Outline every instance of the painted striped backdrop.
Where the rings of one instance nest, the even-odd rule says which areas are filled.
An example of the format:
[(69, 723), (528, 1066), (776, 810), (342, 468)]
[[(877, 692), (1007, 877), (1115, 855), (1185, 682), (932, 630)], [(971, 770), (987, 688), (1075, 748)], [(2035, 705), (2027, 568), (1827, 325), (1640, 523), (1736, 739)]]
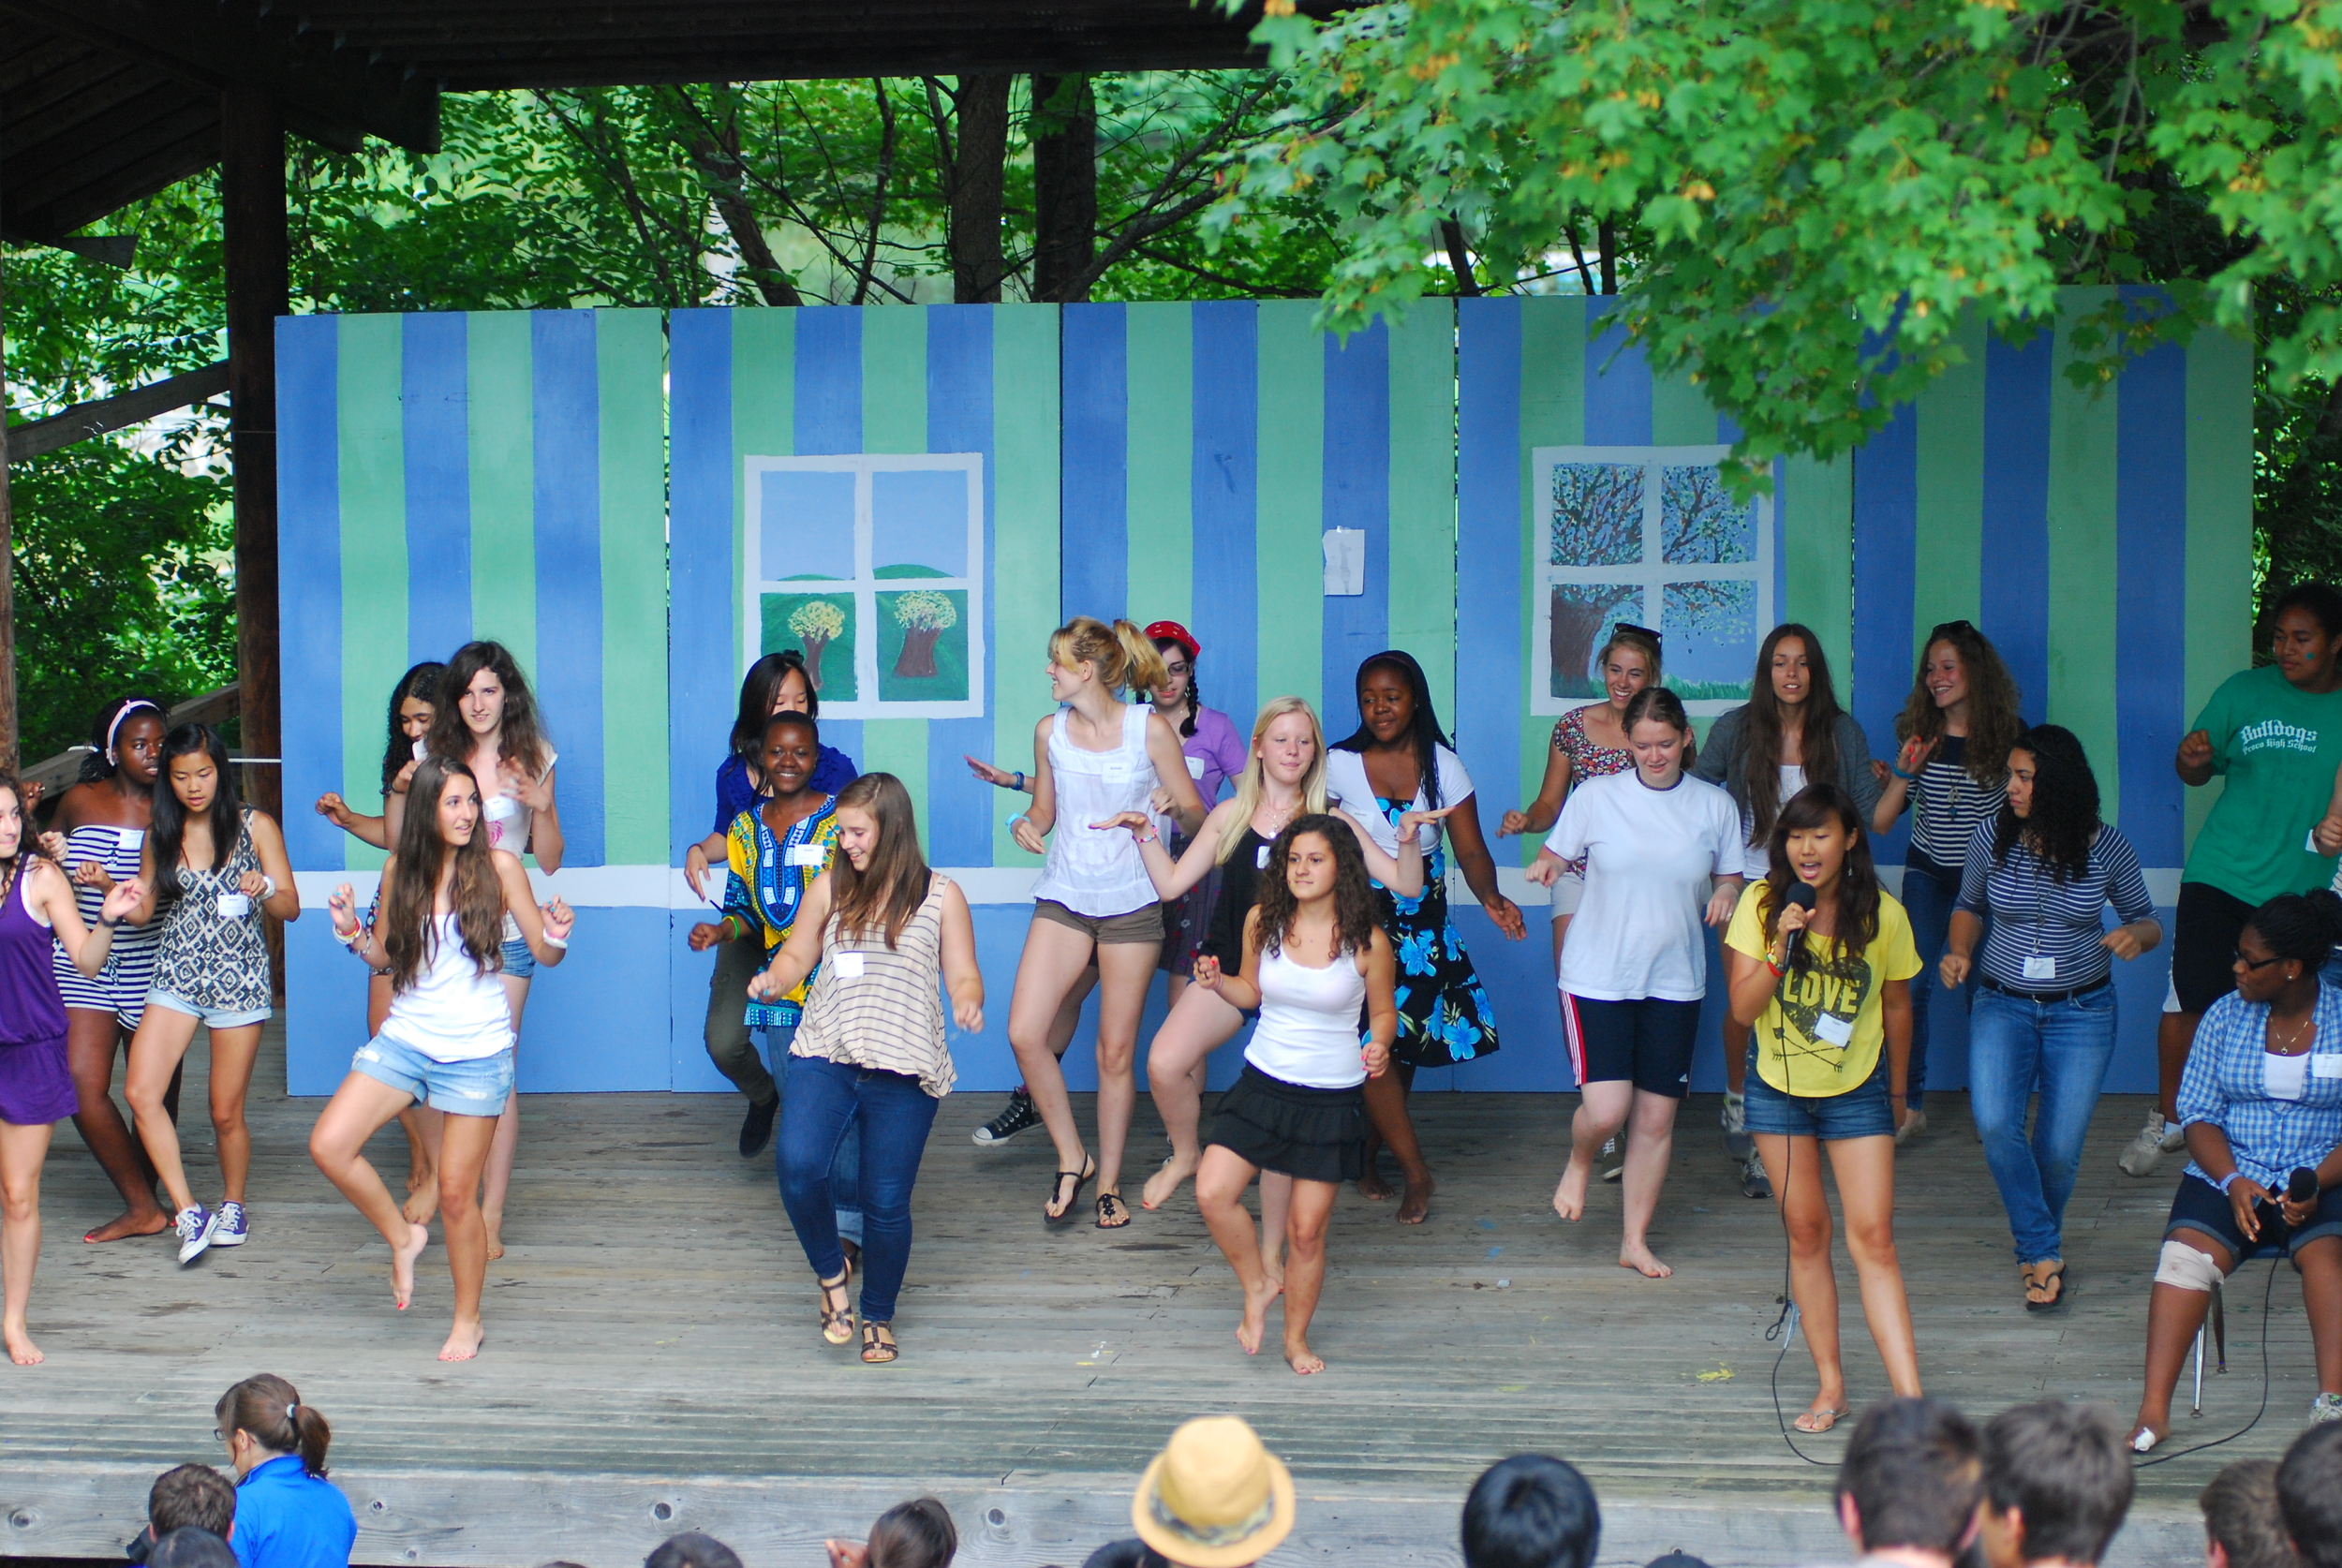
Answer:
[[(983, 717), (830, 719), (823, 739), (912, 789), (932, 863), (956, 870), (975, 901), (992, 1028), (956, 1045), (966, 1087), (1013, 1081), (1004, 1027), (1033, 865), (1004, 827), (1017, 802), (970, 776), (964, 754), (1027, 767), (1033, 724), (1048, 711), (1045, 639), (1071, 614), (1182, 619), (1200, 638), (1204, 699), (1244, 725), (1267, 697), (1310, 696), (1337, 737), (1356, 723), (1350, 673), (1378, 647), (1415, 650), (1476, 783), (1484, 828), (1537, 789), (1552, 721), (1532, 712), (1537, 538), (1531, 452), (1543, 446), (1719, 445), (1737, 434), (1689, 382), (1654, 377), (1591, 300), (1436, 300), (1341, 344), (1311, 330), (1312, 302), (674, 312), (622, 312), (289, 319), (281, 323), (283, 543), (289, 800), (336, 789), (371, 809), (387, 688), (408, 663), (482, 634), (511, 643), (537, 682), (557, 743), (569, 865), (554, 885), (588, 910), (577, 941), (594, 982), (557, 973), (535, 991), (522, 1061), (526, 1087), (721, 1088), (700, 1043), (708, 959), (684, 951), (684, 929), (706, 913), (670, 869), (712, 827), (712, 789), (743, 667), (743, 551), (749, 460), (857, 453), (977, 453), (985, 485)], [(2251, 442), (2249, 348), (2212, 335), (2140, 359), (2094, 396), (2065, 380), (2072, 318), (2104, 297), (2075, 290), (2056, 326), (2022, 348), (1966, 333), (1968, 360), (1852, 460), (1777, 467), (1771, 585), (1777, 616), (1815, 626), (1877, 749), (1886, 747), (1924, 628), (1964, 615), (2008, 651), (2032, 715), (2072, 725), (2097, 759), (2110, 807), (2169, 892), (2192, 820), (2167, 761), (2179, 727), (2223, 675), (2246, 663)], [(1566, 1087), (1545, 931), (1507, 944), (1466, 897), (1457, 918), (1498, 1003), (1505, 1049), (1422, 1087)], [(293, 927), (293, 1087), (329, 1088), (363, 1027), (358, 967), (334, 951), (321, 919)], [(361, 881), (380, 858), (304, 810), (287, 827), (312, 904), (346, 871)], [(2161, 955), (2125, 970), (2125, 1042), (2113, 1087), (2134, 1088), (2162, 979)], [(1320, 535), (1337, 525), (1367, 534), (1367, 593), (1322, 596)], [(1938, 1014), (1935, 1084), (1964, 1082), (1961, 1019)], [(1712, 1037), (1697, 1083), (1720, 1076)], [(1540, 904), (1512, 868), (1507, 891)]]
[(667, 1087), (665, 910), (629, 906), (667, 884), (667, 630), (661, 318), (655, 311), (292, 317), (278, 322), (286, 839), (312, 917), (289, 927), (289, 1072), (294, 1092), (330, 1091), (364, 1032), (363, 969), (334, 947), (321, 906), (336, 880), (370, 883), (383, 857), (307, 808), (323, 792), (339, 790), (358, 812), (378, 812), (389, 689), (412, 661), (446, 658), (467, 639), (496, 638), (511, 646), (532, 682), (559, 758), (556, 779), (567, 851), (559, 889), (577, 905), (597, 905), (570, 956), (603, 984), (538, 986), (522, 1054), (524, 1087)]

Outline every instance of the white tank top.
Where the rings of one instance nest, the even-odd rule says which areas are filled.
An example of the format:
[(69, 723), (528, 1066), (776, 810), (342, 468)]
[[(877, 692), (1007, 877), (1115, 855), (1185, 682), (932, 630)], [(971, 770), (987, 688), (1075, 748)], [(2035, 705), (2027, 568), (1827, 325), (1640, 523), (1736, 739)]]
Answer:
[(494, 1056), (513, 1046), (508, 1001), (497, 969), (480, 974), (472, 955), (466, 949), (453, 914), (435, 918), (436, 940), (428, 962), (413, 984), (393, 996), (380, 1036), (438, 1062), (474, 1061)]
[(1126, 811), (1146, 812), (1158, 778), (1146, 746), (1151, 705), (1144, 703), (1125, 707), (1121, 745), (1112, 751), (1093, 752), (1076, 747), (1066, 733), (1067, 711), (1060, 707), (1052, 725), (1047, 750), (1055, 793), (1055, 820), (1045, 867), (1032, 891), (1033, 898), (1058, 901), (1075, 913), (1102, 919), (1133, 912), (1159, 900), (1135, 840), (1124, 827), (1098, 831), (1089, 825)]
[(1360, 1024), (1367, 985), (1354, 954), (1341, 954), (1325, 969), (1313, 969), (1265, 949), (1260, 957), (1261, 1018), (1244, 1053), (1248, 1062), (1271, 1077), (1297, 1086), (1331, 1089), (1353, 1088), (1366, 1080)]

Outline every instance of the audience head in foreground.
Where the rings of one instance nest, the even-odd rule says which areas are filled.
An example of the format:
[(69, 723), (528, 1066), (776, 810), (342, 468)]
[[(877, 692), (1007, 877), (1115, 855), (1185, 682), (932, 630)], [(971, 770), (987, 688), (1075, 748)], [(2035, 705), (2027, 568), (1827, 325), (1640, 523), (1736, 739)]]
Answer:
[(147, 1559), (148, 1568), (239, 1568), (238, 1560), (227, 1542), (219, 1536), (207, 1531), (187, 1527), (173, 1531), (158, 1538)]
[(1580, 1472), (1564, 1461), (1545, 1456), (1526, 1455), (1504, 1459), (1484, 1472), (1470, 1491), (1462, 1511), (1462, 1553), (1465, 1568), (1590, 1568), (1599, 1545), (1600, 1518), (1594, 1493)]
[(956, 1554), (958, 1540), (956, 1527), (945, 1504), (932, 1497), (925, 1497), (891, 1507), (875, 1521), (866, 1543), (832, 1539), (824, 1543), (832, 1568), (948, 1568)]
[(129, 1543), (125, 1553), (132, 1562), (146, 1563), (156, 1544), (164, 1536), (185, 1527), (200, 1530), (227, 1540), (232, 1531), (236, 1497), (234, 1486), (213, 1467), (185, 1463), (160, 1474), (150, 1488), (147, 1528)]
[(2282, 1523), (2291, 1546), (2305, 1568), (2342, 1568), (2342, 1422), (2328, 1421), (2308, 1427), (2290, 1447), (2276, 1472), (2275, 1488)]
[(2133, 1491), (2133, 1472), (2115, 1417), (2100, 1407), (2046, 1399), (2004, 1410), (1988, 1424), (1983, 1434), (1982, 1467), (1985, 1499), (1980, 1523), (1983, 1546), (1990, 1568), (2020, 1568), (2023, 1564), (2058, 1562), (2087, 1568), (2099, 1563), (2127, 1513)]
[(1840, 1521), (1846, 1534), (1868, 1555), (1887, 1557), (1915, 1568), (1949, 1568), (1974, 1538), (1982, 1484), (1979, 1437), (1973, 1426), (1948, 1402), (1927, 1398), (1893, 1398), (1876, 1403), (1862, 1414), (1848, 1442), (1834, 1488)]
[(1249, 1424), (1233, 1415), (1193, 1418), (1182, 1425), (1143, 1473), (1134, 1497), (1132, 1517), (1139, 1541), (1175, 1568), (1249, 1568), (1284, 1541), (1295, 1522), (1296, 1501), (1290, 1472), (1263, 1444)]
[(740, 1558), (725, 1544), (703, 1532), (689, 1531), (676, 1534), (664, 1541), (646, 1557), (644, 1568), (743, 1568)]
[(2198, 1500), (2205, 1520), (2207, 1568), (2299, 1568), (2299, 1560), (2289, 1543), (2277, 1499), (2275, 1460), (2247, 1459), (2229, 1464), (2207, 1485)]

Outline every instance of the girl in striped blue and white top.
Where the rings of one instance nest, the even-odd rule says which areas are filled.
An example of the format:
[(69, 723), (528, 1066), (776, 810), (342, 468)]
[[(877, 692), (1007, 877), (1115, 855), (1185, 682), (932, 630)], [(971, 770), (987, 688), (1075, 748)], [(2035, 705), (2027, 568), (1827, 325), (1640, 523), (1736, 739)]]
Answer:
[[(1979, 826), (1968, 847), (1963, 885), (1939, 972), (1946, 987), (1956, 987), (1973, 972), (1979, 984), (1970, 1027), (1971, 1103), (1990, 1167), (2008, 1211), (2030, 1309), (2046, 1309), (2063, 1302), (2062, 1213), (2073, 1189), (2082, 1146), (2112, 1052), (2118, 1013), (2110, 974), (2112, 957), (2134, 958), (2157, 944), (2162, 937), (2135, 852), (2117, 827), (2099, 821), (2099, 793), (2080, 740), (2062, 727), (2043, 725), (2025, 731), (2010, 752), (2007, 800), (1995, 819)], [(2038, 1080), (2042, 1099), (2031, 1140), (2025, 1134), (2027, 1102)], [(2101, 912), (2111, 903), (2122, 924), (2109, 931)], [(1979, 960), (1976, 948), (1988, 912), (1993, 923)]]
[(1991, 643), (1968, 622), (1960, 619), (1932, 628), (1905, 706), (1895, 721), (1900, 748), (1893, 765), (1872, 762), (1882, 788), (1872, 817), (1872, 831), (1888, 835), (1906, 807), (1912, 818), (1901, 894), (1923, 968), (1909, 983), (1913, 1014), (1908, 1077), (1910, 1117), (1898, 1129), (1898, 1142), (1924, 1131), (1923, 1096), (1934, 970), (1942, 955), (1971, 840), (1979, 825), (1993, 821), (2002, 808), (2008, 750), (2023, 729), (2017, 688)]

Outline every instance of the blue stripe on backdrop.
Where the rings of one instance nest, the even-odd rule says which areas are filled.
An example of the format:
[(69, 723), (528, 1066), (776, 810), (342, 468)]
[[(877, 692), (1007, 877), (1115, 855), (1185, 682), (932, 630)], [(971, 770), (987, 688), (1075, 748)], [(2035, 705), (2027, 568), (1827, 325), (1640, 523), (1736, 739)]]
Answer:
[(727, 309), (674, 311), (670, 318), (670, 603), (704, 607), (708, 613), (669, 615), (669, 675), (671, 854), (678, 865), (688, 847), (706, 836), (713, 814), (711, 778), (734, 713), (733, 503), (732, 317)]
[[(986, 663), (984, 699), (988, 712), (999, 678), (1000, 652), (995, 633), (994, 593), (990, 577), (995, 534), (995, 451), (993, 435), (992, 307), (987, 305), (926, 306), (927, 448), (932, 452), (979, 452), (983, 454), (984, 558), (987, 574), (982, 624)], [(991, 864), (995, 788), (972, 777), (963, 759), (966, 755), (990, 756), (994, 720), (979, 717), (928, 721), (927, 806), (928, 858), (939, 865), (982, 866)]]
[[(798, 310), (793, 342), (793, 433), (796, 455), (862, 452), (862, 366), (860, 310), (853, 308), (808, 308)], [(823, 724), (823, 741), (847, 754), (858, 766), (866, 764), (862, 720), (833, 719)]]
[[(1918, 410), (1908, 403), (1896, 409), (1889, 425), (1871, 438), (1855, 462), (1853, 487), (1853, 662), (1850, 709), (1860, 723), (1875, 751), (1892, 746), (1894, 721), (1909, 688), (1915, 586), (1918, 497)], [(1882, 864), (1900, 864), (1908, 836), (1907, 813), (1891, 834), (1875, 839), (1873, 848)]]
[(1127, 362), (1125, 310), (1119, 303), (1066, 305), (1060, 315), (1061, 370), (1060, 538), (1078, 548), (1061, 548), (1060, 617), (1066, 620), (1082, 614), (1109, 621), (1127, 613)]
[(532, 314), (534, 481), (539, 669), (526, 673), (534, 684), (549, 732), (561, 760), (559, 800), (565, 865), (598, 865), (604, 863), (600, 532), (599, 377), (594, 312), (584, 310)]
[(2053, 334), (2046, 327), (2021, 349), (1994, 335), (1987, 341), (1981, 555), (1987, 566), (1980, 583), (1980, 629), (1994, 643), (2021, 689), (2024, 715), (2037, 722), (2045, 715), (2048, 693), (2048, 499)]
[(2174, 640), (2185, 624), (2186, 459), (2186, 349), (2167, 344), (2127, 362), (2117, 384), (2116, 547), (2116, 681), (2120, 826), (2146, 866), (2178, 866), (2184, 860), (2184, 788), (2171, 764), (2172, 736), (2185, 722), (2185, 659), (2174, 656)]
[(410, 661), (444, 660), (471, 635), (470, 525), (467, 370), (467, 316), (459, 312), (412, 314), (402, 318), (402, 410), (408, 558), (409, 562), (408, 623)]
[(1257, 500), (1257, 308), (1251, 301), (1199, 302), (1192, 306), (1192, 630), (1207, 653), (1199, 676), (1208, 703), (1227, 713), (1244, 736), (1267, 696), (1258, 690), (1256, 536)]
[[(1331, 334), (1325, 335), (1321, 526), (1360, 529), (1366, 534), (1366, 587), (1362, 595), (1321, 598), (1322, 677), (1327, 690), (1349, 689), (1354, 672), (1367, 657), (1389, 647), (1389, 333), (1380, 320), (1344, 343)], [(1437, 650), (1415, 650), (1420, 662), (1435, 663)]]
[(1597, 297), (1584, 301), (1588, 343), (1584, 359), (1585, 444), (1593, 446), (1619, 445), (1638, 446), (1653, 443), (1653, 385), (1648, 361), (1642, 348), (1628, 342), (1623, 327), (1604, 324), (1612, 307), (1608, 300)]
[(342, 786), (341, 598), (337, 365), (338, 318), (309, 315), (277, 320), (279, 540), (279, 627), (281, 643), (298, 660), (299, 678), (285, 683), (282, 697), (283, 792), (289, 808), (282, 824), (289, 859), (295, 869), (339, 868), (343, 864), (342, 831), (304, 805)]

